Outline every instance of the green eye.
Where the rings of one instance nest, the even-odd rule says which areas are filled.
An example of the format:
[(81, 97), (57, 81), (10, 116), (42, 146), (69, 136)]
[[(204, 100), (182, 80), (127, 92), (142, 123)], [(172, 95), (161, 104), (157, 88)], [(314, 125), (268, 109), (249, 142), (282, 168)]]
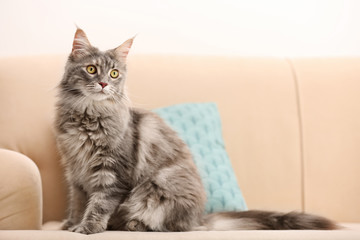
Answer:
[(89, 65), (89, 67), (88, 65), (86, 69), (87, 71), (87, 72), (91, 74), (95, 74), (97, 71), (96, 67), (93, 65)]
[(117, 78), (119, 75), (119, 71), (115, 69), (114, 69), (110, 72), (110, 76), (113, 78)]

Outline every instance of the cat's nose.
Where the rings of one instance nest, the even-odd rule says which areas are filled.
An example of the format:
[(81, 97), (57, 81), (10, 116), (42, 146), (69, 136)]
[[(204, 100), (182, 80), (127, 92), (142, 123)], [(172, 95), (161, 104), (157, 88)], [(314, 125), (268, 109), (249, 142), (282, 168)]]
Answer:
[(101, 87), (104, 88), (109, 84), (103, 82), (99, 82), (99, 85), (103, 86)]

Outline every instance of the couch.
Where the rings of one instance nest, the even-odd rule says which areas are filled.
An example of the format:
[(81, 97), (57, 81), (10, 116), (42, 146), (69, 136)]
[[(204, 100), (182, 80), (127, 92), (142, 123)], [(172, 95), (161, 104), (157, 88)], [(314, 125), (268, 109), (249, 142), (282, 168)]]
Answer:
[(344, 228), (333, 231), (246, 231), (162, 233), (106, 232), (93, 235), (84, 235), (59, 230), (60, 221), (65, 218), (66, 200), (66, 188), (54, 138), (53, 122), (56, 86), (62, 76), (66, 55), (42, 56), (4, 58), (0, 61), (0, 239), (211, 239), (360, 239), (360, 62), (360, 58), (301, 58), (297, 59), (200, 56), (136, 55), (129, 57), (127, 86), (130, 98), (135, 106), (149, 109), (187, 102), (216, 102), (220, 112), (226, 149), (229, 155), (241, 189), (249, 209), (258, 209), (282, 211), (304, 211), (325, 216), (339, 222)]

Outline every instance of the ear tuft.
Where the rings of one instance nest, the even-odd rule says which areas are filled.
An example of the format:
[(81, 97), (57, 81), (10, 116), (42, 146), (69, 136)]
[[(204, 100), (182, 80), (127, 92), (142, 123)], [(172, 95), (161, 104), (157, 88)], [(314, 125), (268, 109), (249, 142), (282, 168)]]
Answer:
[(127, 57), (134, 40), (135, 36), (134, 37), (127, 40), (125, 42), (115, 49), (115, 52), (118, 59), (123, 62), (126, 62)]
[(72, 53), (70, 54), (76, 58), (83, 56), (87, 54), (89, 49), (91, 46), (91, 45), (85, 33), (82, 29), (79, 28), (78, 27), (74, 37), (73, 44)]

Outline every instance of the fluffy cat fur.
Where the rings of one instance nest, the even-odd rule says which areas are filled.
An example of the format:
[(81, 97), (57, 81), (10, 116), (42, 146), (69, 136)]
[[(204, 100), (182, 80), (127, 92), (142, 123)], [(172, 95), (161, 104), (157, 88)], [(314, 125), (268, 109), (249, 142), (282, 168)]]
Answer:
[(132, 108), (127, 100), (124, 85), (126, 78), (126, 58), (134, 39), (129, 39), (117, 48), (103, 52), (92, 46), (83, 30), (77, 29), (73, 43), (73, 48), (66, 65), (64, 75), (59, 85), (56, 120), (57, 142), (65, 172), (69, 190), (69, 203), (68, 216), (63, 225), (63, 229), (86, 234), (98, 233), (107, 230), (154, 231), (226, 230), (275, 229), (333, 229), (337, 226), (331, 221), (321, 217), (300, 213), (282, 213), (259, 211), (216, 213), (204, 216), (205, 191), (189, 150), (183, 141), (154, 113), (140, 109)]

